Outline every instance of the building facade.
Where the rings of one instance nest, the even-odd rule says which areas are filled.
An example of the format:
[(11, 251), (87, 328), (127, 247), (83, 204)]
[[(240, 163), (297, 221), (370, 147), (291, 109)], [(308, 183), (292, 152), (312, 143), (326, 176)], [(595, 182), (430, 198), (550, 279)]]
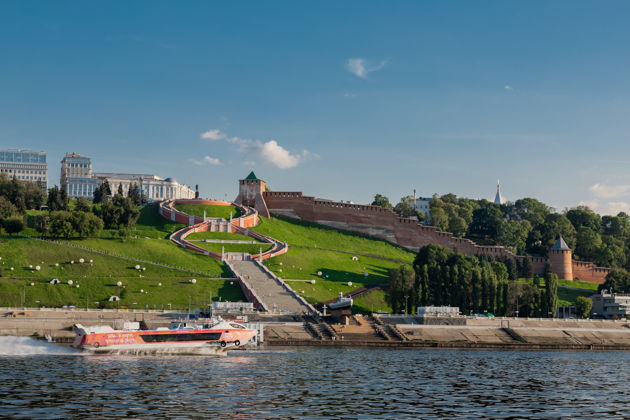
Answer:
[(47, 188), (47, 170), (46, 153), (34, 151), (24, 150), (7, 149), (5, 150), (0, 150), (0, 173), (6, 174), (8, 178), (15, 178), (19, 180), (35, 183), (41, 186), (45, 192)]
[(100, 184), (100, 180), (93, 177), (91, 158), (83, 156), (74, 153), (67, 153), (61, 162), (61, 178), (60, 176), (61, 187), (66, 190), (68, 196), (76, 198), (81, 197), (92, 199), (95, 190)]
[(178, 183), (176, 179), (170, 178), (163, 179), (159, 176), (147, 174), (100, 173), (95, 173), (94, 176), (100, 183), (107, 180), (114, 195), (118, 190), (119, 186), (122, 186), (123, 194), (127, 195), (129, 190), (134, 183), (139, 187), (141, 193), (150, 201), (161, 201), (169, 199), (190, 199), (195, 198), (195, 191), (190, 187), (186, 185)]
[(432, 198), (430, 197), (419, 197), (415, 199), (414, 206), (415, 210), (423, 214), (424, 219), (424, 223), (429, 224), (431, 223), (430, 205)]
[(630, 317), (630, 294), (623, 294), (607, 293), (603, 291), (601, 292), (603, 293), (591, 296), (593, 304), (591, 312), (594, 317), (601, 316), (610, 319), (626, 318)]

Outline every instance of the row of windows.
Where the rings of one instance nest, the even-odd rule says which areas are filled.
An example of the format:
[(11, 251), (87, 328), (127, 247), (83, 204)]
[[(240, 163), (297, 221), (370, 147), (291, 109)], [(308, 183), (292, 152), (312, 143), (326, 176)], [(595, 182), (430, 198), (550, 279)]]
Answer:
[(31, 174), (46, 175), (46, 171), (29, 170), (15, 169), (16, 170), (10, 169), (0, 169), (0, 172), (7, 173), (22, 173)]
[(14, 162), (37, 163), (46, 163), (46, 155), (44, 154), (29, 152), (12, 152), (0, 151), (0, 161), (9, 162)]

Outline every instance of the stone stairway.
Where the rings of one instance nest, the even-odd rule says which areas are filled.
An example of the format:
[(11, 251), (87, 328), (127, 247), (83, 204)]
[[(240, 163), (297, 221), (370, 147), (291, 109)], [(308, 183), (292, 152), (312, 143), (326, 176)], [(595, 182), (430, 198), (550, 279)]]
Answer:
[(232, 261), (231, 265), (236, 275), (241, 277), (246, 281), (269, 311), (278, 312), (303, 313), (303, 312), (310, 313), (310, 308), (297, 298), (276, 279), (262, 268), (256, 261)]

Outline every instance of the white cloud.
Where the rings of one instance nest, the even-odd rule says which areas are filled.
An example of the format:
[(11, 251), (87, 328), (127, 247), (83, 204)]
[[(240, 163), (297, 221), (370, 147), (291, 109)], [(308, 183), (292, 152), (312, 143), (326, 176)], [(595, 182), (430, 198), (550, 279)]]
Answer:
[(514, 90), (513, 86), (509, 85), (505, 85), (504, 88), (504, 90), (508, 91), (512, 91)]
[(583, 201), (578, 204), (581, 206), (586, 206), (595, 212), (602, 215), (616, 215), (620, 212), (624, 212), (630, 215), (630, 203), (623, 202), (619, 201), (609, 202), (604, 202), (594, 199), (596, 200), (589, 200)]
[(615, 198), (625, 196), (630, 190), (630, 185), (605, 185), (597, 183), (593, 185), (588, 189), (597, 197), (602, 198)]
[[(306, 159), (315, 158), (319, 158), (318, 155), (305, 150), (300, 153), (293, 153), (283, 147), (275, 140), (270, 140), (266, 142), (242, 138), (237, 136), (229, 136), (217, 129), (212, 129), (202, 134), (202, 138), (206, 138), (212, 140), (223, 140), (236, 146), (236, 152), (253, 155), (279, 168), (284, 169), (292, 168), (296, 166)], [(206, 156), (202, 162), (192, 161), (196, 164), (210, 163), (211, 164), (221, 164), (217, 158), (217, 163), (214, 163), (207, 159), (216, 159)], [(255, 162), (251, 159), (243, 163), (248, 166), (254, 166)]]
[(220, 159), (209, 156), (204, 156), (201, 160), (191, 159), (190, 160), (192, 163), (199, 166), (207, 164), (214, 165), (221, 165), (221, 163)]
[(227, 136), (218, 129), (212, 129), (205, 132), (200, 135), (200, 138), (208, 140), (214, 140), (212, 141), (220, 140), (224, 139)]
[(371, 66), (365, 59), (361, 58), (349, 58), (346, 63), (346, 69), (351, 73), (358, 77), (363, 79), (367, 79), (370, 72), (371, 73), (377, 71), (381, 69), (388, 63), (384, 60), (377, 64)]
[(281, 146), (274, 140), (271, 140), (260, 145), (260, 154), (263, 159), (279, 168), (284, 169), (295, 167), (300, 163), (300, 156), (292, 154)]

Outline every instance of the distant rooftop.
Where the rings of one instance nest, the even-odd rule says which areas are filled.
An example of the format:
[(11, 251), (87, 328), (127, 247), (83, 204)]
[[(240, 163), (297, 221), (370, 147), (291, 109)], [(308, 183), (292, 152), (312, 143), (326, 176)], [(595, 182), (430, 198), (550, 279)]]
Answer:
[(563, 236), (559, 236), (557, 240), (553, 246), (552, 246), (551, 250), (571, 250), (566, 243), (562, 237)]
[(252, 170), (249, 175), (244, 179), (247, 180), (259, 180), (256, 176), (254, 172)]

